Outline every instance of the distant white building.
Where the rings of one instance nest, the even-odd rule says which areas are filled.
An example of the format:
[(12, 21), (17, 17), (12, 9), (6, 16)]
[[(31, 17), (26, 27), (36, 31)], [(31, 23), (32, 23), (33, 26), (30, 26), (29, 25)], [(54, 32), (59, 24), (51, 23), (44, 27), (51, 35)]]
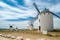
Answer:
[(15, 30), (17, 31), (18, 29), (16, 26)]
[(11, 24), (9, 27), (9, 30), (14, 30), (13, 26)]

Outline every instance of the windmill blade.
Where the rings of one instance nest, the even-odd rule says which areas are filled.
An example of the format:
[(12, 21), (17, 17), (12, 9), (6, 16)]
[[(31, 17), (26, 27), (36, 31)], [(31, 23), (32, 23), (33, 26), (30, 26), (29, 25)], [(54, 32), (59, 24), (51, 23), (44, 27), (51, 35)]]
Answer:
[(60, 18), (59, 16), (53, 13), (52, 12), (53, 15), (59, 18)]
[(39, 13), (40, 13), (39, 9), (38, 9), (36, 4), (34, 2), (33, 4), (34, 6), (38, 12)]

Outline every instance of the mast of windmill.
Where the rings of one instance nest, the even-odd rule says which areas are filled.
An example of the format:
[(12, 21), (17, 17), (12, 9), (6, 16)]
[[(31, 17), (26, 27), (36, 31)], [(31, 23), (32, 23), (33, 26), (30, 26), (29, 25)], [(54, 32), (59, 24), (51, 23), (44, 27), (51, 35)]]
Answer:
[(59, 18), (60, 18), (60, 17), (52, 12), (51, 12), (46, 8), (42, 11), (40, 12), (39, 9), (38, 9), (36, 4), (34, 2), (33, 4), (38, 12), (39, 13), (40, 13), (40, 20), (41, 32), (44, 31), (53, 31), (54, 27), (53, 29), (53, 15)]

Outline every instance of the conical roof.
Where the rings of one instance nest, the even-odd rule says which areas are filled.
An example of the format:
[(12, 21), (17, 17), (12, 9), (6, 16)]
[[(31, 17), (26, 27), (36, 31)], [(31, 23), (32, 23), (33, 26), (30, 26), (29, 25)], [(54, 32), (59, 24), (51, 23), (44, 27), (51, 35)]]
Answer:
[(50, 13), (52, 12), (48, 10), (50, 9), (45, 8), (45, 9), (40, 12), (43, 13)]

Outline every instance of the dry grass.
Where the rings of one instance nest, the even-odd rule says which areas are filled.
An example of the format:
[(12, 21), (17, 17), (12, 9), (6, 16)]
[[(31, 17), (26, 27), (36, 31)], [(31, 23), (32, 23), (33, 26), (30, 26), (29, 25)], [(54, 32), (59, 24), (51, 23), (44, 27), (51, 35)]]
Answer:
[(54, 40), (52, 39), (56, 40), (60, 40), (60, 31), (56, 31), (48, 32), (48, 34), (46, 35), (41, 34), (43, 33), (36, 31), (38, 30), (22, 30), (14, 31), (16, 30), (11, 31), (7, 30), (0, 30), (0, 33), (7, 34), (12, 34), (17, 36), (21, 35), (25, 37), (23, 38), (25, 38), (29, 37), (33, 39), (38, 38), (44, 38), (42, 37), (49, 39)]
[[(17, 30), (19, 31), (11, 30), (13, 31), (5, 30), (0, 30), (0, 33), (6, 33), (4, 34), (10, 33), (8, 34), (14, 33), (12, 34), (17, 33), (24, 34), (28, 34), (37, 35), (35, 34), (42, 36), (44, 36), (41, 32), (39, 32), (36, 30)], [(54, 36), (55, 35), (60, 36), (60, 31), (55, 30), (51, 32), (47, 32), (49, 33), (45, 36), (49, 36), (50, 34), (50, 36), (53, 35)]]

